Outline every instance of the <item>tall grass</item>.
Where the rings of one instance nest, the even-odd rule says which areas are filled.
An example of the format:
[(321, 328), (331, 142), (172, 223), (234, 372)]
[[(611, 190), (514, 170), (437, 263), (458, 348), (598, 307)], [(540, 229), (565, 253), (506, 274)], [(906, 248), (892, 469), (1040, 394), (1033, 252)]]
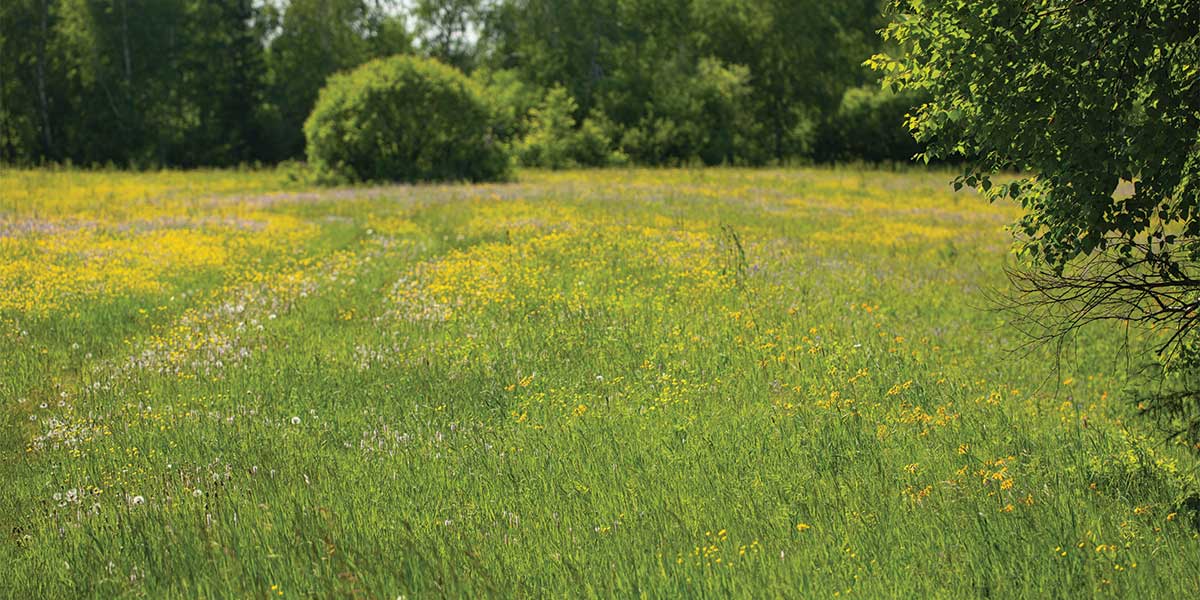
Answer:
[(814, 596), (911, 597), (1180, 596), (1200, 589), (1200, 539), (1186, 500), (1197, 492), (1191, 450), (1164, 443), (1130, 417), (1114, 355), (1124, 332), (1091, 329), (1061, 364), (1049, 348), (1013, 354), (1021, 340), (987, 304), (983, 290), (1003, 288), (1012, 209), (951, 192), (942, 173), (852, 170), (525, 172), (514, 184), (269, 193), (281, 184), (272, 174), (104, 174), (8, 172), (0, 192), (0, 526), (0, 594), (11, 597), (135, 597)]

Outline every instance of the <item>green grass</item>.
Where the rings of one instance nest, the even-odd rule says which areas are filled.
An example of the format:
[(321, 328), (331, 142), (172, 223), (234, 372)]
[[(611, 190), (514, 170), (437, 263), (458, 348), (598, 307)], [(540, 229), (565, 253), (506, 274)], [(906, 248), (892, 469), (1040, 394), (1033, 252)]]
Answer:
[[(516, 184), (267, 192), (285, 184), (274, 174), (116, 174), (9, 172), (0, 214), (0, 457), (1, 595), (9, 597), (668, 597), (753, 596), (970, 597), (1185, 596), (1200, 588), (1200, 542), (1195, 514), (1180, 505), (1197, 490), (1193, 452), (1161, 441), (1128, 405), (1116, 355), (1124, 332), (1090, 329), (1060, 362), (1051, 348), (1014, 353), (1023, 340), (986, 297), (1003, 288), (1014, 210), (949, 190), (947, 173), (816, 170), (525, 172)], [(104, 185), (108, 204), (87, 192)]]

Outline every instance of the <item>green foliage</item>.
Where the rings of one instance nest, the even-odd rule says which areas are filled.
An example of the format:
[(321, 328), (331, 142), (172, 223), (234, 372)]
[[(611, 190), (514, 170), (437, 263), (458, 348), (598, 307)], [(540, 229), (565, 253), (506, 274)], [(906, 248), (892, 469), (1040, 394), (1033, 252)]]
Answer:
[(516, 71), (511, 69), (494, 70), (489, 68), (480, 68), (471, 73), (471, 78), (480, 88), (492, 111), (493, 124), (497, 137), (504, 142), (513, 142), (525, 137), (529, 129), (529, 115), (542, 101), (545, 93), (542, 89), (522, 79)]
[[(31, 2), (6, 2), (0, 8), (0, 164), (25, 163), (46, 151), (38, 137), (42, 130), (37, 120), (39, 114), (37, 66), (45, 64), (46, 56), (33, 32), (39, 32), (41, 11)], [(18, 67), (32, 64), (34, 68), (23, 72)]]
[(405, 26), (402, 18), (388, 13), (391, 2), (378, 3), (365, 0), (290, 0), (281, 14), (270, 15), (272, 23), (270, 30), (273, 35), (267, 53), (270, 75), (268, 94), (273, 115), (274, 137), (271, 146), (282, 158), (303, 156), (304, 151), (303, 124), (313, 109), (320, 89), (325, 85), (327, 78), (339, 71), (350, 69), (371, 59), (411, 52), (412, 39)]
[(530, 129), (528, 135), (517, 144), (517, 153), (523, 165), (529, 166), (558, 169), (586, 166), (605, 166), (623, 162), (621, 154), (613, 152), (611, 140), (596, 119), (588, 118), (577, 124), (574, 114), (578, 111), (578, 106), (565, 88), (558, 86), (548, 91), (543, 102), (530, 111)]
[(834, 2), (814, 0), (709, 0), (693, 4), (701, 52), (729, 63), (745, 65), (752, 75), (754, 118), (765, 130), (766, 143), (772, 157), (779, 160), (808, 155), (812, 147), (814, 127), (823, 117), (836, 109), (846, 88), (867, 83), (870, 79), (860, 63), (877, 48), (878, 40), (875, 31), (880, 24), (879, 0), (845, 0)]
[(402, 181), (457, 180), (479, 181), (501, 179), (508, 175), (508, 153), (491, 132), (490, 112), (475, 85), (459, 71), (435, 61), (404, 56), (373, 60), (350, 72), (331, 77), (305, 125), (309, 163), (325, 177), (353, 181)]
[[(615, 126), (614, 138), (636, 163), (675, 164), (694, 162), (755, 164), (803, 155), (811, 149), (814, 122), (837, 105), (845, 88), (868, 81), (860, 64), (874, 48), (873, 33), (878, 17), (878, 2), (795, 0), (526, 0), (502, 3), (489, 20), (487, 30), (494, 62), (520, 71), (523, 78), (548, 88), (559, 83), (568, 89), (586, 115), (599, 108)], [(716, 95), (728, 104), (731, 94), (742, 124), (710, 135), (705, 120), (723, 113), (712, 106)], [(727, 113), (717, 125), (724, 128), (730, 119)]]
[(416, 0), (412, 10), (420, 37), (421, 46), (427, 55), (466, 71), (473, 66), (475, 55), (473, 44), (472, 25), (479, 21), (484, 10), (483, 0)]
[(829, 161), (862, 160), (871, 162), (894, 161), (908, 161), (921, 152), (921, 145), (917, 143), (907, 125), (909, 113), (920, 104), (920, 95), (912, 92), (897, 93), (873, 85), (848, 89), (837, 111), (821, 125), (816, 151), (817, 160)]
[(574, 166), (573, 154), (576, 124), (573, 113), (579, 108), (564, 87), (555, 87), (548, 92), (542, 104), (531, 111), (531, 131), (518, 145), (518, 156), (523, 164), (558, 169)]
[(620, 166), (628, 164), (629, 160), (628, 156), (618, 149), (614, 149), (611, 132), (615, 128), (614, 124), (601, 113), (594, 111), (592, 115), (584, 118), (575, 134), (575, 147), (576, 163), (582, 166)]
[[(884, 34), (907, 52), (897, 57), (879, 56), (873, 60), (891, 86), (927, 93), (931, 100), (920, 108), (913, 123), (919, 139), (929, 144), (930, 157), (966, 156), (972, 160), (958, 183), (981, 188), (993, 198), (1011, 197), (1027, 210), (1020, 223), (1030, 253), (1059, 270), (1074, 258), (1112, 246), (1131, 255), (1137, 240), (1149, 232), (1161, 240), (1169, 231), (1200, 236), (1200, 136), (1200, 4), (1182, 0), (1043, 0), (1027, 3), (999, 3), (989, 0), (896, 1), (897, 16)], [(1014, 170), (1026, 176), (1005, 185), (994, 185), (989, 176), (1002, 170)], [(1116, 202), (1112, 195), (1121, 181), (1135, 182), (1133, 196)]]
[[(990, 199), (1011, 198), (1025, 208), (1016, 228), (1027, 263), (1012, 273), (1018, 292), (1015, 303), (1035, 340), (1064, 342), (1088, 324), (1103, 321), (1156, 331), (1157, 339), (1131, 351), (1140, 374), (1151, 375), (1133, 395), (1141, 408), (1200, 449), (1200, 361), (1196, 360), (1200, 328), (1200, 150), (1200, 3), (1180, 0), (1044, 0), (1022, 3), (999, 3), (988, 0), (896, 1), (897, 16), (884, 35), (906, 53), (872, 59), (892, 87), (929, 95), (911, 123), (919, 139), (928, 144), (928, 157), (966, 157), (967, 168), (954, 185), (979, 187)], [(1017, 172), (1017, 178), (992, 181), (998, 172)]]
[(700, 61), (692, 89), (700, 108), (698, 121), (704, 128), (704, 136), (697, 154), (705, 164), (763, 164), (771, 153), (762, 142), (765, 136), (765, 129), (758, 121), (753, 112), (753, 92), (750, 69), (741, 65), (727, 65), (716, 59), (708, 58)]
[(285, 2), (231, 0), (11, 0), (0, 5), (0, 160), (7, 162), (69, 161), (85, 164), (202, 166), (297, 159), (305, 155), (303, 125), (328, 77), (372, 59), (415, 52), (469, 71), (478, 70), (496, 114), (496, 137), (509, 143), (528, 134), (528, 113), (550, 88), (562, 85), (577, 103), (578, 129), (604, 134), (642, 164), (760, 164), (810, 155), (815, 127), (836, 109), (845, 89), (868, 82), (861, 61), (877, 47), (878, 0), (416, 0), (292, 0)]
[(0, 113), (23, 115), (0, 123), (0, 159), (67, 160), (90, 164), (112, 161), (124, 164), (228, 165), (253, 159), (258, 141), (263, 68), (261, 39), (250, 0), (149, 2), (142, 0), (25, 0), (6, 3), (0, 11)]
[(635, 124), (625, 130), (621, 139), (621, 146), (635, 161), (645, 164), (687, 164), (696, 160), (710, 165), (739, 163), (762, 164), (770, 154), (764, 145), (764, 129), (755, 119), (750, 107), (749, 71), (744, 67), (736, 65), (727, 66), (715, 59), (705, 59), (699, 63), (695, 73), (685, 77), (673, 69), (666, 69), (655, 78), (647, 111)]

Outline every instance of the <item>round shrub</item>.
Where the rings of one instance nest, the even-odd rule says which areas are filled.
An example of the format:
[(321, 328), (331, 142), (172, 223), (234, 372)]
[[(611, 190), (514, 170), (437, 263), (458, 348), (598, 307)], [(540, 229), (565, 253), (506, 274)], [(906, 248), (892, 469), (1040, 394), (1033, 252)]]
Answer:
[(506, 147), (492, 136), (490, 111), (474, 84), (456, 69), (428, 59), (403, 55), (370, 61), (352, 71), (331, 76), (304, 126), (309, 162), (323, 179), (357, 181), (398, 181), (407, 182), (445, 180), (487, 181), (506, 178), (510, 165)]

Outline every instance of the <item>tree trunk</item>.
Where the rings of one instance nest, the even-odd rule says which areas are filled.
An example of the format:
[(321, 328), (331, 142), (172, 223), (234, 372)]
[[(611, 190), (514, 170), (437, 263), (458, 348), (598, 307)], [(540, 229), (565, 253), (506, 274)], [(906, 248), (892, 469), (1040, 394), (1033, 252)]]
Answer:
[(46, 44), (49, 33), (49, 0), (42, 0), (41, 4), (40, 25), (37, 48), (37, 56), (35, 72), (41, 130), (42, 130), (43, 157), (49, 157), (53, 155), (53, 138), (50, 125), (49, 104), (46, 89)]
[(128, 91), (132, 82), (131, 55), (129, 43), (128, 20), (128, 0), (122, 1), (122, 42), (125, 80)]

